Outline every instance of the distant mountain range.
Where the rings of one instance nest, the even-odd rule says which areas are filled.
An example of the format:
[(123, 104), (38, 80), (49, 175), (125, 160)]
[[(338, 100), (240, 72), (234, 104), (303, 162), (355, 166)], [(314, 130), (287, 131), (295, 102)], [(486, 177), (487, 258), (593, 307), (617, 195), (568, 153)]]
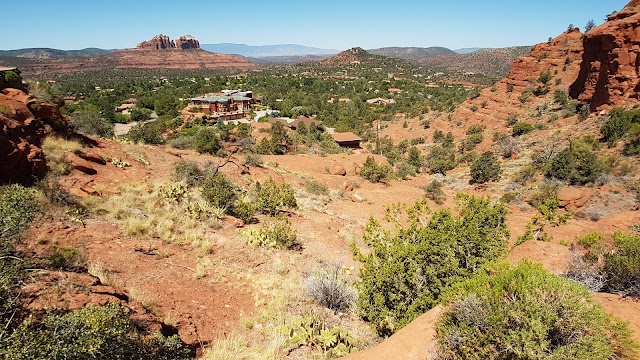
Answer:
[(253, 58), (282, 57), (287, 57), (313, 55), (323, 56), (338, 54), (338, 50), (316, 48), (293, 44), (287, 44), (265, 45), (256, 46), (243, 44), (224, 43), (218, 44), (201, 44), (201, 48), (207, 51), (219, 53), (239, 55), (246, 57)]
[(454, 50), (453, 51), (458, 54), (469, 54), (477, 51), (483, 49), (481, 48), (477, 48), (473, 47), (475, 48), (462, 48)]
[(430, 47), (426, 48), (416, 47), (383, 47), (385, 48), (371, 49), (366, 51), (372, 54), (398, 58), (408, 60), (415, 60), (429, 57), (433, 57), (443, 55), (455, 55), (456, 53), (448, 48), (440, 47)]
[(0, 57), (15, 57), (33, 59), (58, 59), (76, 57), (96, 56), (107, 55), (115, 51), (116, 50), (108, 50), (96, 48), (87, 48), (79, 50), (62, 50), (47, 48), (24, 48), (26, 49), (8, 50), (0, 50)]

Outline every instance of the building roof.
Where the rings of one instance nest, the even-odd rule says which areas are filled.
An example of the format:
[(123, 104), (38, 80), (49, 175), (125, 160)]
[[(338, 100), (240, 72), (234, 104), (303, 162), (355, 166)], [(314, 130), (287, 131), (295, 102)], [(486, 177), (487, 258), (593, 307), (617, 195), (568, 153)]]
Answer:
[(191, 101), (196, 101), (212, 103), (228, 102), (231, 98), (235, 101), (251, 101), (252, 99), (248, 97), (237, 95), (234, 95), (230, 96), (218, 96), (200, 97), (192, 98)]
[(272, 124), (279, 123), (280, 123), (285, 126), (289, 126), (293, 120), (292, 119), (282, 118), (274, 118), (272, 117), (268, 119), (268, 123)]
[(345, 142), (358, 141), (362, 141), (362, 139), (358, 136), (350, 132), (345, 132), (343, 133), (335, 133), (331, 134), (332, 138), (337, 142)]
[(115, 109), (118, 110), (124, 110), (128, 109), (133, 108), (137, 105), (133, 104), (122, 104)]
[(308, 128), (313, 125), (317, 127), (322, 125), (322, 121), (319, 120), (315, 117), (311, 117), (301, 116), (289, 123), (289, 127), (296, 128), (302, 123)]
[(0, 71), (4, 71), (17, 70), (17, 68), (15, 67), (8, 67), (0, 66)]

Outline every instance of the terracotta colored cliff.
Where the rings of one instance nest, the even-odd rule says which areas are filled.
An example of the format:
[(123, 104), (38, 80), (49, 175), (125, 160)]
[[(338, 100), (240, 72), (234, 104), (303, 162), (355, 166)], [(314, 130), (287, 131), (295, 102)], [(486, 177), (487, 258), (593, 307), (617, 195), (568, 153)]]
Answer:
[(584, 40), (584, 53), (578, 79), (572, 85), (570, 89), (571, 96), (581, 101), (590, 103), (592, 110), (613, 106), (619, 106), (637, 102), (640, 98), (640, 1), (634, 0), (627, 5), (623, 10), (610, 16), (607, 22), (587, 33)]
[[(542, 104), (549, 100), (556, 89), (567, 90), (569, 85), (577, 79), (580, 68), (580, 60), (582, 56), (582, 33), (576, 28), (570, 30), (547, 42), (535, 45), (529, 55), (520, 57), (515, 60), (507, 77), (501, 80), (492, 87), (484, 89), (478, 97), (466, 101), (458, 107), (451, 123), (441, 124), (447, 131), (451, 130), (456, 137), (463, 138), (467, 129), (471, 126), (477, 124), (483, 124), (488, 130), (507, 132), (506, 121), (510, 114), (514, 114), (523, 119), (529, 110), (538, 104)], [(551, 78), (547, 84), (545, 94), (535, 94), (531, 91), (546, 87), (538, 81), (541, 72), (550, 71)], [(485, 142), (491, 142), (491, 136), (485, 136)]]
[(185, 36), (178, 37), (175, 41), (175, 47), (178, 49), (198, 49), (200, 48), (200, 44), (198, 40), (194, 37), (190, 35), (183, 35)]
[(16, 182), (26, 184), (30, 184), (45, 175), (47, 168), (44, 154), (40, 146), (49, 128), (62, 132), (66, 126), (66, 121), (60, 113), (59, 108), (55, 105), (41, 102), (20, 90), (8, 88), (0, 91), (0, 184), (12, 183)]
[(155, 36), (149, 40), (139, 43), (135, 48), (141, 49), (154, 50), (169, 49), (176, 48), (175, 44), (169, 37), (162, 34), (158, 34), (160, 35)]

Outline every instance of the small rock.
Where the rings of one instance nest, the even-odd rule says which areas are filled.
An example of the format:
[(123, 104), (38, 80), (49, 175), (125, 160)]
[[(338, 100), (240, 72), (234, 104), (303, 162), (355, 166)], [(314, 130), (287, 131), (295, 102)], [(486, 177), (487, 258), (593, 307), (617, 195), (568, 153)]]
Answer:
[(99, 193), (93, 188), (90, 186), (86, 185), (82, 187), (79, 189), (89, 195), (99, 195)]
[(355, 193), (354, 192), (351, 196), (351, 197), (352, 202), (360, 203), (364, 202), (364, 198), (362, 198), (359, 194)]
[(355, 186), (356, 185), (352, 182), (346, 182), (344, 186), (344, 190), (350, 192), (354, 190)]
[(336, 166), (331, 167), (330, 172), (331, 175), (344, 176), (348, 175), (347, 174), (347, 172), (345, 168), (339, 165), (334, 165)]
[(81, 158), (88, 161), (100, 164), (101, 165), (106, 165), (106, 161), (101, 155), (94, 152), (84, 153), (83, 154), (82, 152), (77, 155)]

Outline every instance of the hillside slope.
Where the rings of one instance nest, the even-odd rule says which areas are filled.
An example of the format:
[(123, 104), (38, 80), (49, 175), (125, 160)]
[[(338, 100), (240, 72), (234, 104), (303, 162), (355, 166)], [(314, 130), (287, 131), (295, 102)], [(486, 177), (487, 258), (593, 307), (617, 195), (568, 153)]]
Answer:
[(371, 49), (366, 51), (372, 54), (398, 58), (408, 60), (417, 60), (429, 57), (433, 57), (441, 55), (455, 55), (456, 53), (448, 48), (440, 47), (430, 47), (426, 48), (416, 47), (385, 47), (383, 48)]

